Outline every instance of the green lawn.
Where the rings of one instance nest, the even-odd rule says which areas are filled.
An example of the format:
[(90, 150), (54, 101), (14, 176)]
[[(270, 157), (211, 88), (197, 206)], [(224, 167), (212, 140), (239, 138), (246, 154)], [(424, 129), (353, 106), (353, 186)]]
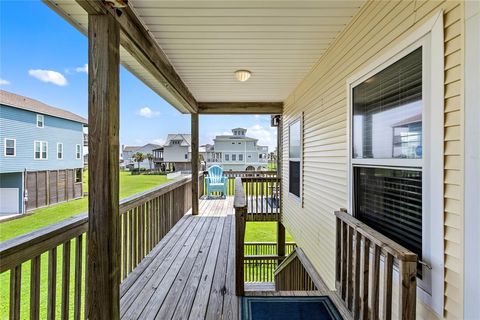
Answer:
[[(277, 229), (276, 222), (247, 222), (246, 227), (245, 242), (276, 242)], [(286, 242), (292, 242), (294, 241), (291, 235), (286, 231)]]
[[(0, 223), (0, 242), (4, 241), (60, 221), (67, 218), (87, 211), (88, 203), (87, 197), (35, 210), (32, 215), (26, 216), (18, 219)], [(121, 199), (146, 190), (150, 189), (167, 182), (166, 176), (162, 175), (132, 175), (128, 172), (120, 172), (120, 197)], [(86, 172), (84, 175), (84, 190), (88, 189), (88, 176)]]

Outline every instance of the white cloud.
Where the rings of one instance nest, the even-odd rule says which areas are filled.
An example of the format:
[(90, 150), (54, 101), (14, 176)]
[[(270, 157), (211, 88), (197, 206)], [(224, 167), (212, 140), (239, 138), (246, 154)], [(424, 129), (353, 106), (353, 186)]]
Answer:
[(88, 64), (84, 64), (83, 66), (75, 68), (75, 71), (80, 73), (81, 72), (89, 74), (88, 73)]
[(10, 83), (10, 81), (3, 79), (0, 78), (0, 85), (9, 85)]
[(151, 118), (156, 117), (160, 115), (160, 112), (158, 111), (154, 111), (152, 110), (148, 107), (144, 107), (140, 109), (137, 114), (143, 117), (147, 118)]
[(49, 82), (60, 86), (64, 86), (68, 84), (67, 79), (60, 73), (55, 71), (49, 70), (36, 69), (32, 69), (28, 71), (29, 75), (43, 82)]
[(269, 147), (269, 151), (273, 151), (276, 147), (277, 143), (277, 131), (276, 127), (264, 126), (257, 124), (247, 128), (247, 136), (258, 139), (258, 145), (265, 145)]

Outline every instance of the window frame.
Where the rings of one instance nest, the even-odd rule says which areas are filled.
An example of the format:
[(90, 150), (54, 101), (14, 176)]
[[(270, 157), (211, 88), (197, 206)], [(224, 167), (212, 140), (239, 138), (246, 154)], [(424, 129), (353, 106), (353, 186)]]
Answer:
[(75, 154), (76, 160), (80, 160), (82, 156), (81, 144), (80, 146), (80, 144), (76, 144)]
[[(34, 143), (33, 154), (34, 152), (34, 160), (48, 160), (48, 141), (39, 140), (35, 140)], [(36, 158), (36, 144), (39, 143), (40, 145), (40, 157), (38, 158)], [(44, 158), (42, 157), (43, 149), (43, 145), (45, 145), (46, 149), (46, 157)]]
[[(4, 156), (7, 157), (16, 157), (16, 139), (12, 138), (4, 138)], [(14, 142), (14, 146), (13, 147), (14, 151), (13, 155), (7, 155), (7, 140), (10, 140)]]
[[(45, 126), (45, 119), (44, 115), (40, 114), (37, 114), (36, 117), (36, 127), (39, 128), (44, 128)], [(40, 121), (42, 125), (40, 126), (39, 127), (39, 123)], [(41, 118), (41, 121), (38, 120)]]
[[(288, 145), (287, 151), (288, 157), (288, 171), (289, 177), (288, 184), (287, 189), (288, 187), (288, 197), (292, 199), (303, 207), (303, 147), (304, 133), (303, 120), (303, 111), (301, 114), (293, 118), (288, 124), (288, 137), (287, 141)], [(300, 158), (290, 158), (290, 142), (291, 128), (293, 124), (297, 123), (299, 121), (300, 139)], [(289, 183), (290, 185), (290, 161), (298, 161), (300, 166), (299, 181), (299, 196), (296, 195), (290, 192)]]
[[(422, 119), (422, 187), (422, 259), (427, 262), (432, 269), (430, 270), (424, 266), (424, 280), (417, 279), (417, 297), (441, 316), (443, 309), (444, 277), (444, 233), (443, 229), (444, 213), (443, 201), (444, 195), (443, 185), (444, 175), (443, 153), (444, 123), (444, 69), (431, 66), (443, 66), (444, 60), (443, 13), (440, 11), (369, 65), (350, 77), (346, 82), (347, 96), (347, 120), (348, 176), (347, 191), (348, 210), (351, 215), (354, 207), (353, 200), (353, 164), (364, 166), (378, 166), (385, 163), (384, 159), (355, 159), (352, 164), (352, 140), (353, 100), (352, 91), (355, 86), (422, 46), (422, 98), (423, 102)], [(388, 159), (388, 168), (397, 169), (409, 169), (411, 165), (415, 165), (416, 159)]]
[[(63, 143), (59, 142), (57, 142), (57, 148), (56, 150), (57, 160), (63, 160), (64, 158), (64, 148)], [(61, 146), (61, 157), (57, 156), (59, 155), (59, 146)]]

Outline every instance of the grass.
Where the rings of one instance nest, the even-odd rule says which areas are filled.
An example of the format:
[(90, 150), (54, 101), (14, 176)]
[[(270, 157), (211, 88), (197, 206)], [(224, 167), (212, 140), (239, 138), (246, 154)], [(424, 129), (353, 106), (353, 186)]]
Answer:
[[(88, 203), (87, 197), (78, 200), (74, 200), (44, 208), (36, 209), (32, 215), (2, 223), (0, 225), (0, 242), (32, 231), (67, 218), (87, 211)], [(127, 172), (120, 172), (120, 198), (124, 198), (132, 195), (152, 188), (167, 182), (166, 176), (154, 175), (136, 175), (134, 176)], [(29, 318), (30, 275), (30, 262), (22, 263), (21, 296), (21, 319), (25, 319)], [(48, 290), (47, 286), (48, 278), (48, 254), (46, 253), (41, 255), (40, 296), (40, 319), (46, 319), (47, 301), (46, 301)], [(4, 272), (0, 277), (0, 319), (8, 319), (10, 272)], [(61, 315), (61, 292), (63, 252), (63, 245), (57, 248), (57, 258), (56, 315), (58, 319)], [(70, 285), (69, 304), (69, 318), (73, 318), (74, 284), (74, 267), (76, 240), (71, 242), (71, 251), (70, 255), (71, 267), (69, 281)], [(88, 187), (88, 173), (84, 172), (84, 192)], [(85, 238), (83, 238), (83, 259), (85, 259)], [(82, 277), (85, 278), (85, 270), (82, 270)], [(85, 292), (84, 286), (81, 292)]]
[[(277, 227), (276, 222), (246, 222), (245, 242), (277, 242)], [(292, 242), (294, 241), (291, 235), (286, 230), (286, 242)]]
[[(32, 215), (9, 221), (0, 223), (0, 242), (7, 240), (63, 220), (70, 217), (87, 211), (88, 205), (88, 200), (85, 196), (84, 198), (70, 201), (35, 210)], [(150, 189), (167, 182), (166, 176), (160, 175), (132, 175), (127, 172), (120, 172), (120, 197), (121, 199), (146, 190)], [(84, 190), (88, 188), (88, 174), (84, 172)]]

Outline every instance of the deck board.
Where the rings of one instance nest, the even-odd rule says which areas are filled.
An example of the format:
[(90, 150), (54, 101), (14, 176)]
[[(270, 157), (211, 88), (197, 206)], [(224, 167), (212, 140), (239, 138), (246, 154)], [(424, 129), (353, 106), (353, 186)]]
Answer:
[(234, 284), (234, 225), (233, 196), (226, 199), (200, 200), (200, 213), (197, 217), (187, 213), (149, 254), (142, 262), (123, 282), (121, 288), (121, 319), (238, 319), (238, 299), (235, 295)]

